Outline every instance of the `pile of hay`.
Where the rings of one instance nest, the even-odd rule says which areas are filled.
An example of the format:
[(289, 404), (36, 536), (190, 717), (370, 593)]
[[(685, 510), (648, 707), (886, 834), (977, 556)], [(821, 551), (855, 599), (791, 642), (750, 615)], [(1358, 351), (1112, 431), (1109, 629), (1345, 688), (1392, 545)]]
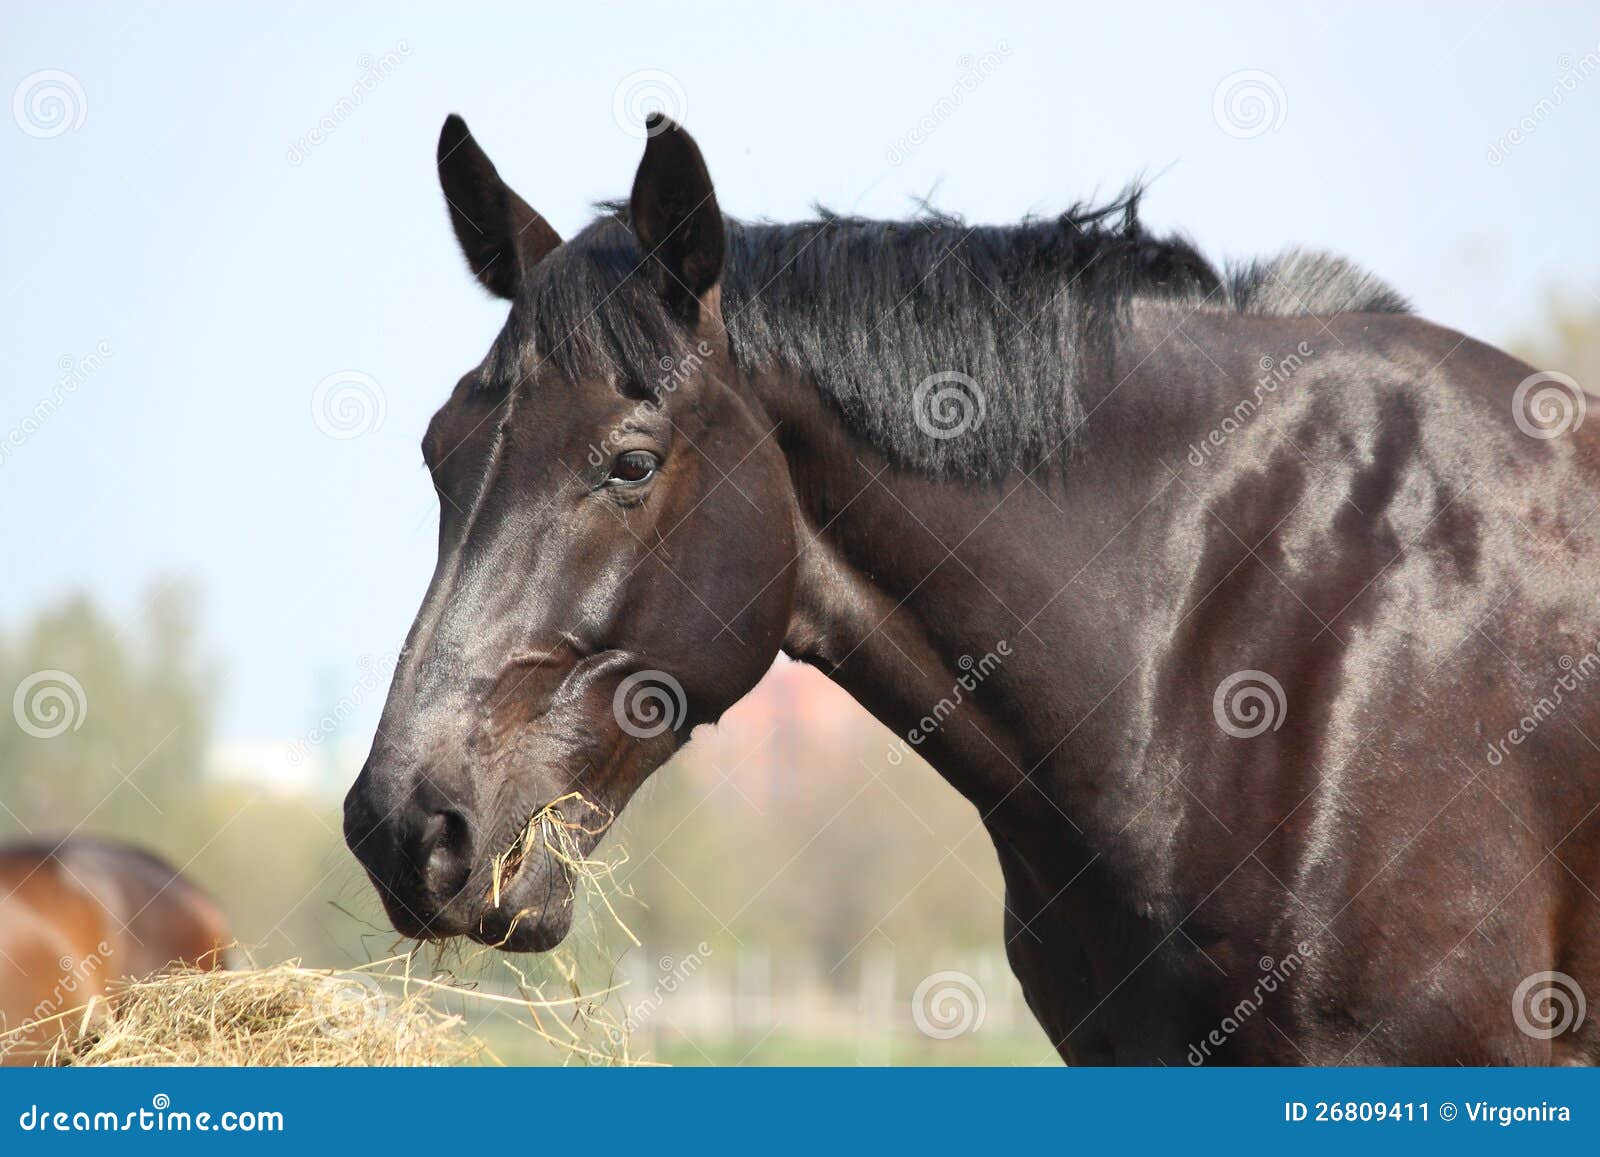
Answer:
[[(117, 985), (108, 998), (97, 998), (89, 1007), (58, 1015), (54, 1045), (17, 1053), (49, 1066), (441, 1066), (498, 1062), (491, 1050), (468, 1029), (466, 1016), (445, 1007), (490, 1003), (555, 1048), (561, 1060), (592, 1064), (637, 1064), (598, 1002), (605, 993), (551, 999), (534, 987), (515, 997), (409, 974), (410, 957), (395, 957), (357, 970), (313, 970), (292, 961), (261, 968), (207, 971), (177, 970)], [(50, 1026), (42, 1020), (24, 1028), (33, 1033)]]
[(421, 1066), (465, 1064), (481, 1056), (484, 1048), (465, 1031), (461, 1017), (442, 1012), (422, 990), (391, 991), (375, 971), (311, 971), (292, 961), (260, 969), (207, 971), (179, 970), (119, 985), (108, 1002), (86, 1012), (81, 1030), (67, 1033), (48, 1059), (55, 1064), (98, 1066), (202, 1065), (225, 1066)]

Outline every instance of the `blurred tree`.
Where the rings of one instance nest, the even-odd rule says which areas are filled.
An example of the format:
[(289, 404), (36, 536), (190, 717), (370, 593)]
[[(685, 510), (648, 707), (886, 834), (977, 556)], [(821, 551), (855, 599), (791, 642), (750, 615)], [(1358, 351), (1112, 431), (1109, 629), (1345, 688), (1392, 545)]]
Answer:
[(12, 830), (62, 835), (73, 830), (135, 834), (160, 826), (164, 808), (182, 803), (200, 781), (211, 732), (212, 681), (195, 653), (194, 593), (186, 586), (166, 584), (153, 588), (127, 623), (114, 622), (82, 595), (71, 596), (0, 641), (0, 688), (8, 711), (0, 730), (0, 823)]

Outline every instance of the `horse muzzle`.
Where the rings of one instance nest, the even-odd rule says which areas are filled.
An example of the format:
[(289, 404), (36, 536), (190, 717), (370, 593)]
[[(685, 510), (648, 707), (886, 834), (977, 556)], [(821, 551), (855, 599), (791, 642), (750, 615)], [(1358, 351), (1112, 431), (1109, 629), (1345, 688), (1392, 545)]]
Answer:
[(344, 800), (344, 832), (346, 843), (366, 870), (395, 929), (405, 936), (429, 941), (461, 936), (506, 951), (543, 951), (558, 945), (572, 924), (573, 881), (567, 864), (542, 842), (525, 855), (515, 855), (480, 838), (485, 827), (473, 813), (470, 801), (457, 799), (425, 774), (399, 777), (409, 784), (398, 792), (387, 786), (398, 778), (377, 770), (370, 759)]

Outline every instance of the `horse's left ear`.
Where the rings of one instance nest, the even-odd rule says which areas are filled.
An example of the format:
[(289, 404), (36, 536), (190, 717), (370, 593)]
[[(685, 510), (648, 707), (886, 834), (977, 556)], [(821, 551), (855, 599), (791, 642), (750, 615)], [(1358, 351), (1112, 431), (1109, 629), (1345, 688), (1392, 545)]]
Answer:
[(552, 226), (501, 179), (496, 169), (459, 116), (452, 114), (443, 124), (437, 148), (437, 169), (455, 234), (472, 271), (483, 286), (502, 298), (514, 300), (528, 271), (562, 242)]
[(719, 312), (715, 290), (722, 272), (725, 249), (724, 224), (706, 165), (694, 140), (676, 123), (656, 112), (645, 121), (649, 136), (629, 200), (633, 229), (644, 253), (655, 265), (661, 292), (673, 310), (693, 325), (706, 312)]

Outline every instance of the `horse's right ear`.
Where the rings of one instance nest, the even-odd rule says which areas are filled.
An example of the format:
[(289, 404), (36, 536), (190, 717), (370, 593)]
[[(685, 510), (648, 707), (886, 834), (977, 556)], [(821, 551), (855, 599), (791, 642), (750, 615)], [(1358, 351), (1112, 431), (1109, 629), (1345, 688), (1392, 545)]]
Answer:
[(441, 132), (437, 152), (438, 173), (457, 239), (474, 276), (489, 290), (502, 298), (515, 299), (525, 274), (562, 241), (552, 227), (500, 178), (495, 168), (471, 134), (463, 118), (453, 114), (446, 119)]
[(726, 249), (725, 227), (706, 165), (697, 144), (677, 123), (657, 112), (646, 118), (648, 137), (630, 197), (630, 220), (641, 249), (659, 272), (657, 283), (670, 308), (689, 321), (695, 322), (705, 310), (718, 311), (717, 296), (712, 292), (720, 280)]

